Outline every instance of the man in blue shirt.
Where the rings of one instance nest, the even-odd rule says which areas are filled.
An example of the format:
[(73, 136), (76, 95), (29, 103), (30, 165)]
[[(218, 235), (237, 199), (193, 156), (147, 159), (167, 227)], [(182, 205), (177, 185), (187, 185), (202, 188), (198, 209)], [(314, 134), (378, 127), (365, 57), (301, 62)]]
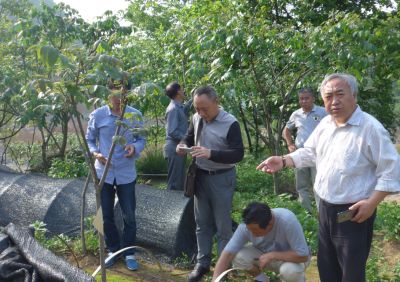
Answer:
[[(145, 139), (141, 136), (136, 136), (122, 127), (120, 133), (126, 140), (126, 146), (116, 145), (106, 179), (101, 191), (101, 201), (105, 239), (105, 242), (110, 255), (122, 248), (135, 245), (136, 235), (136, 229), (135, 210), (136, 206), (135, 189), (136, 175), (135, 161), (140, 155), (145, 145)], [(86, 137), (90, 151), (95, 159), (95, 166), (98, 178), (102, 177), (105, 166), (112, 143), (112, 139), (116, 131), (116, 121), (121, 117), (121, 100), (120, 93), (115, 92), (109, 96), (109, 105), (104, 106), (97, 109), (90, 114)], [(124, 224), (122, 238), (122, 242), (120, 242), (114, 219), (114, 208), (115, 192), (117, 194), (123, 217)], [(133, 120), (124, 118), (123, 122), (131, 128), (140, 128), (143, 126), (142, 115), (139, 111), (127, 105), (125, 113), (133, 113)], [(134, 250), (127, 250), (124, 254), (127, 267), (131, 270), (136, 270), (138, 267), (134, 254)], [(115, 257), (106, 263), (106, 267), (113, 265), (116, 261)]]
[[(324, 108), (314, 104), (315, 100), (313, 92), (310, 88), (303, 88), (298, 93), (299, 103), (301, 108), (293, 112), (283, 131), (283, 137), (286, 141), (289, 152), (293, 152), (298, 148), (302, 148), (304, 143), (319, 123), (327, 114)], [(304, 208), (311, 212), (311, 195), (313, 187), (316, 171), (315, 167), (307, 167), (305, 168), (296, 168), (296, 189), (299, 195), (299, 201)], [(293, 142), (292, 134), (296, 129), (296, 135), (295, 142)], [(316, 203), (318, 207), (318, 196), (315, 195)]]
[(168, 162), (168, 169), (167, 190), (183, 190), (185, 175), (185, 167), (186, 155), (178, 155), (176, 152), (176, 148), (178, 144), (183, 138), (188, 128), (188, 124), (189, 111), (192, 105), (192, 98), (185, 104), (183, 104), (185, 97), (184, 89), (177, 82), (173, 82), (167, 85), (165, 92), (167, 96), (171, 99), (170, 103), (166, 111), (166, 143), (164, 147), (164, 156)]

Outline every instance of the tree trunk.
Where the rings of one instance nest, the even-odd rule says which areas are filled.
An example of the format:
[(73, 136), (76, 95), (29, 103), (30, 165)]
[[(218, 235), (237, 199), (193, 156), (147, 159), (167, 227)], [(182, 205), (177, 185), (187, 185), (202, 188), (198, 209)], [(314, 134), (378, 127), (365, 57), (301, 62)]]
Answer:
[(245, 114), (241, 105), (240, 100), (238, 104), (240, 114), (244, 128), (246, 136), (248, 141), (248, 145), (250, 153), (253, 153), (253, 148), (250, 134), (249, 129), (247, 124), (247, 120)]
[(67, 144), (68, 136), (68, 129), (69, 115), (65, 115), (62, 120), (61, 126), (62, 134), (62, 141), (59, 154), (62, 159), (66, 158), (65, 157)]

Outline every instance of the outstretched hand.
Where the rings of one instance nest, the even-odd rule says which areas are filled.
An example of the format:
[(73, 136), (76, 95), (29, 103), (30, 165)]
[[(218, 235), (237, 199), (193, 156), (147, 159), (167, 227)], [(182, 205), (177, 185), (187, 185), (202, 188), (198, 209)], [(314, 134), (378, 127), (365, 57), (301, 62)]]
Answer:
[(266, 173), (272, 174), (275, 173), (283, 168), (283, 164), (282, 159), (280, 156), (271, 156), (265, 160), (256, 167), (256, 169), (262, 171)]

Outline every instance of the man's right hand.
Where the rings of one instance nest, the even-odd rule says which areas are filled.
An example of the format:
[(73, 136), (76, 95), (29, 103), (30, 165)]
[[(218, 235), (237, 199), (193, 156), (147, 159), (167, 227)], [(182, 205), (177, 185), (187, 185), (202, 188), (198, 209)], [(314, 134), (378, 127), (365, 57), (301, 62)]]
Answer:
[(258, 165), (256, 169), (262, 171), (266, 173), (272, 174), (275, 173), (283, 168), (283, 164), (282, 157), (280, 156), (271, 156)]
[(94, 158), (98, 160), (101, 164), (105, 165), (107, 161), (107, 158), (105, 157), (100, 153), (94, 152), (93, 154)]

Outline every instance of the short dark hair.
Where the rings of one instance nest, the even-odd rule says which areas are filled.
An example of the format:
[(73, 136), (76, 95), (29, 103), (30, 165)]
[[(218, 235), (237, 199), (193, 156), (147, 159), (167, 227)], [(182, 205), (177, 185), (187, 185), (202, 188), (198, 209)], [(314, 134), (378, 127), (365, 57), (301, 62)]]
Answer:
[(179, 91), (181, 87), (179, 83), (175, 81), (167, 85), (166, 89), (165, 90), (166, 95), (171, 99), (173, 99), (177, 96), (178, 92)]
[(307, 93), (312, 94), (310, 95), (314, 97), (314, 93), (312, 89), (308, 87), (304, 87), (306, 88), (302, 88), (298, 91), (298, 95), (302, 94), (303, 93)]
[(208, 85), (206, 86), (202, 86), (196, 89), (194, 93), (194, 96), (198, 96), (205, 95), (209, 98), (213, 100), (214, 100), (218, 98), (216, 91), (212, 86)]
[(267, 226), (270, 222), (272, 218), (271, 208), (267, 205), (259, 202), (252, 202), (243, 210), (242, 217), (245, 224), (254, 224), (254, 223), (258, 224), (260, 228), (266, 228)]

